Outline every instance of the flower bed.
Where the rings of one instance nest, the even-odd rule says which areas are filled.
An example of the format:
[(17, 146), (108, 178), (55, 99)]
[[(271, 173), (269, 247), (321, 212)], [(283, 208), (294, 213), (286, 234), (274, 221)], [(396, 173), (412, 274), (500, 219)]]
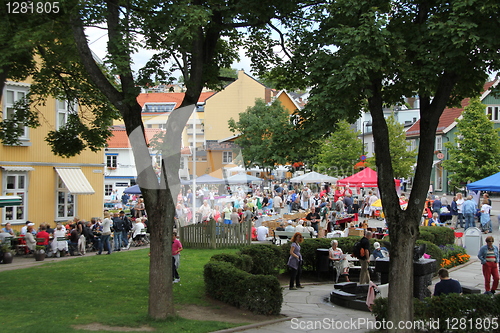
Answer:
[(439, 246), (439, 247), (443, 254), (440, 266), (448, 269), (459, 265), (468, 262), (471, 256), (467, 254), (464, 248), (460, 246), (449, 244), (451, 245)]

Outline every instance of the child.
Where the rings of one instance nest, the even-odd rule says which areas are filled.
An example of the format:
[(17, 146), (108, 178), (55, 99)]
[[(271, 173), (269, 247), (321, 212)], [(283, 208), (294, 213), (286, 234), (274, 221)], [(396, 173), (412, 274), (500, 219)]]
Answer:
[(488, 204), (488, 200), (487, 199), (483, 201), (483, 204), (481, 208), (481, 215), (480, 220), (482, 228), (483, 233), (492, 233), (492, 226), (491, 222), (490, 213), (492, 207)]
[(172, 256), (173, 256), (172, 260), (173, 282), (176, 283), (180, 281), (180, 278), (177, 270), (179, 266), (180, 262), (180, 253), (183, 249), (181, 242), (177, 239), (177, 233), (173, 231), (172, 244)]

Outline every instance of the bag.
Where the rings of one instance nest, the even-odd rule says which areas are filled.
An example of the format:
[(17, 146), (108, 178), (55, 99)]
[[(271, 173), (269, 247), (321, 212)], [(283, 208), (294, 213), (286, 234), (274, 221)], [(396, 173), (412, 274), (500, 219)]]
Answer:
[(359, 259), (364, 259), (365, 257), (365, 250), (362, 246), (360, 241), (359, 241), (355, 243), (352, 250), (352, 256)]
[(328, 212), (328, 208), (327, 206), (323, 206), (320, 211), (320, 215), (321, 217), (325, 217), (326, 216)]

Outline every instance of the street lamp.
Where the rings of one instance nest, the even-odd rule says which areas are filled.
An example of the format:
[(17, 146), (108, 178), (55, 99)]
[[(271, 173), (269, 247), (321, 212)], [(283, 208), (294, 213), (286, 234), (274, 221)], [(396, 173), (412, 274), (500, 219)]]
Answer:
[(366, 121), (363, 121), (362, 126), (362, 146), (363, 144), (362, 151), (362, 156), (366, 155), (365, 154), (365, 142), (364, 138), (365, 130), (365, 126), (372, 126), (372, 124), (370, 120)]

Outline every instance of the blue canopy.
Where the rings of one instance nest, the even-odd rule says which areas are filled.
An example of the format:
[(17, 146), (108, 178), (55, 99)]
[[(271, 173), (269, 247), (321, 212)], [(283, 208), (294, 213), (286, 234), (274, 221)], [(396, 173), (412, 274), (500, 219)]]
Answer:
[(468, 183), (467, 187), (469, 190), (478, 191), (487, 191), (500, 192), (500, 172), (493, 175), (477, 181), (469, 184)]

